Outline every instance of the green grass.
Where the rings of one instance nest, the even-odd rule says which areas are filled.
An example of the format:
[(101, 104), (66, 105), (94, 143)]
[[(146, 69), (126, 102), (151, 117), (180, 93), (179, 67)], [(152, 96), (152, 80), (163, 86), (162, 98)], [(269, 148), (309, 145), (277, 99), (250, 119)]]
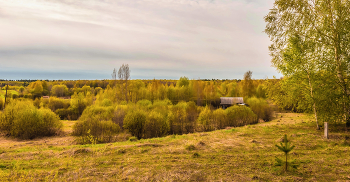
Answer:
[[(346, 138), (349, 134), (337, 131), (330, 131), (330, 139), (323, 139), (323, 131), (316, 130), (315, 123), (308, 122), (312, 119), (308, 115), (287, 113), (270, 122), (254, 125), (202, 133), (196, 133), (185, 135), (171, 135), (163, 138), (143, 139), (136, 141), (128, 141), (112, 143), (91, 145), (75, 145), (71, 136), (65, 136), (37, 139), (33, 141), (23, 141), (1, 138), (0, 147), (0, 180), (5, 181), (253, 181), (343, 181), (350, 180), (350, 149)], [(300, 164), (298, 170), (285, 173), (278, 167), (274, 166), (276, 157), (282, 158), (284, 154), (273, 145), (278, 144), (285, 133), (296, 147), (290, 154), (290, 159), (296, 159)], [(64, 121), (66, 132), (71, 130), (72, 121)]]
[[(5, 97), (6, 91), (4, 90), (0, 90), (0, 97), (4, 99)], [(11, 94), (9, 93), (14, 94), (18, 94), (16, 95), (20, 94), (16, 91), (14, 90), (8, 90), (8, 94)]]

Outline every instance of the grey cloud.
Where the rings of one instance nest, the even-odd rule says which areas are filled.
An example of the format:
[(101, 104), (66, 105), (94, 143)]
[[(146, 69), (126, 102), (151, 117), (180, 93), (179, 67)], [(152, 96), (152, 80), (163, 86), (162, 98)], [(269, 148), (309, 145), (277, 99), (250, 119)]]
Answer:
[(109, 78), (110, 73), (103, 73), (113, 67), (117, 67), (123, 63), (129, 63), (133, 69), (134, 78), (147, 76), (151, 78), (156, 77), (148, 75), (171, 76), (175, 77), (187, 75), (194, 77), (227, 77), (243, 75), (240, 70), (245, 70), (250, 67), (259, 70), (263, 76), (277, 74), (275, 70), (271, 69), (267, 46), (270, 44), (266, 35), (262, 33), (264, 26), (263, 18), (272, 4), (273, 0), (264, 1), (228, 0), (217, 1), (201, 0), (194, 1), (184, 0), (132, 0), (91, 0), (81, 1), (59, 0), (27, 0), (20, 3), (13, 1), (0, 0), (2, 6), (0, 10), (0, 41), (0, 71), (27, 68), (42, 73), (48, 70), (56, 72), (64, 71), (74, 73), (74, 69), (83, 72), (87, 70), (95, 70), (97, 74), (105, 75)]

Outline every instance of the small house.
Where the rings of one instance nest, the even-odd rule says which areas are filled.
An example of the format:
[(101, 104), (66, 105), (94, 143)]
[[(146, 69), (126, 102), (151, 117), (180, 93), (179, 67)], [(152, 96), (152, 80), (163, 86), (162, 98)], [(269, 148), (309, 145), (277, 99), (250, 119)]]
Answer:
[(44, 96), (41, 98), (45, 99), (49, 99), (49, 96)]
[(221, 103), (220, 101), (220, 105), (224, 108), (222, 109), (225, 109), (230, 106), (235, 105), (244, 105), (243, 97), (220, 97)]

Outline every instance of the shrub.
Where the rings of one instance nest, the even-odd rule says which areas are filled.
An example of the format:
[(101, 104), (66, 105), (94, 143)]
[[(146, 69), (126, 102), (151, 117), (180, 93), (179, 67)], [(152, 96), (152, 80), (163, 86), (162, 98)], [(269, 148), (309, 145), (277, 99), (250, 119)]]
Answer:
[(77, 113), (76, 112), (73, 108), (70, 107), (66, 109), (58, 109), (54, 112), (61, 118), (59, 119), (65, 120), (63, 119), (68, 120), (75, 120), (79, 119), (80, 115)]
[(134, 142), (132, 141), (136, 141), (139, 140), (135, 137), (131, 137), (130, 136), (129, 141)]
[(73, 126), (73, 135), (76, 136), (90, 137), (90, 139), (92, 135), (97, 141), (98, 142), (110, 142), (115, 135), (120, 132), (120, 126), (114, 123), (110, 120), (104, 120), (104, 118), (99, 115), (95, 115), (97, 116), (87, 117), (81, 117)]
[(41, 103), (41, 99), (37, 98), (35, 98), (35, 100), (33, 102), (34, 106), (38, 108), (40, 108)]
[(158, 100), (154, 101), (153, 106), (153, 108), (163, 108), (161, 109), (166, 108), (171, 105), (172, 105), (172, 103), (169, 99), (165, 99), (163, 100)]
[[(61, 99), (54, 97), (50, 97), (50, 98), (47, 104), (46, 103), (46, 107), (47, 107), (53, 111), (54, 112), (58, 109), (66, 109), (70, 106), (70, 102), (69, 100)], [(42, 102), (44, 105), (45, 103), (43, 102), (47, 102), (47, 99), (43, 99)]]
[(92, 105), (92, 98), (90, 94), (87, 94), (85, 97), (84, 93), (78, 93), (80, 94), (74, 93), (71, 98), (71, 103), (70, 107), (74, 112), (75, 114), (79, 116), (82, 115), (82, 114), (86, 107)]
[(258, 119), (260, 118), (261, 119), (265, 121), (270, 121), (272, 118), (272, 110), (268, 104), (267, 101), (261, 98), (252, 97), (252, 98), (247, 99), (246, 102), (254, 113), (257, 115)]
[(141, 139), (143, 135), (145, 126), (146, 119), (146, 115), (144, 111), (139, 110), (135, 110), (137, 111), (130, 112), (125, 116), (124, 121), (123, 127), (128, 130), (131, 134), (139, 139)]
[(15, 99), (19, 97), (17, 93), (13, 93), (12, 96), (13, 99)]
[(169, 124), (166, 119), (166, 118), (161, 115), (160, 113), (153, 111), (148, 115), (145, 125), (145, 133), (144, 138), (161, 137), (167, 134), (169, 130)]
[(227, 120), (227, 116), (225, 110), (224, 110), (221, 108), (218, 109), (214, 111), (213, 112), (213, 120), (215, 129), (221, 129), (226, 127), (227, 125), (228, 127)]
[(117, 124), (122, 128), (123, 126), (124, 119), (127, 113), (128, 107), (125, 105), (119, 105), (117, 106), (116, 106), (112, 120), (113, 122)]
[(235, 105), (230, 107), (225, 110), (227, 115), (228, 126), (232, 126), (236, 127), (241, 126), (258, 123), (257, 122), (257, 117), (250, 108), (249, 108), (245, 106), (239, 106)]
[(148, 100), (144, 99), (139, 101), (138, 100), (137, 105), (138, 105), (142, 107), (143, 108), (150, 108), (152, 106), (152, 102)]
[(199, 125), (199, 130), (204, 131), (210, 131), (214, 129), (213, 125), (212, 127), (213, 121), (213, 114), (210, 108), (209, 107), (205, 107), (201, 112), (199, 115), (199, 116), (197, 121)]
[(112, 107), (103, 107), (95, 105), (94, 105), (87, 107), (83, 112), (80, 119), (83, 120), (87, 120), (87, 119), (95, 116), (99, 116), (102, 120), (112, 120), (114, 112), (114, 108)]
[(24, 139), (32, 139), (36, 137), (43, 136), (49, 136), (57, 134), (61, 130), (62, 126), (58, 116), (49, 109), (38, 109), (34, 106), (32, 102), (28, 101), (18, 101), (14, 100), (8, 105), (0, 116), (0, 130), (6, 134), (6, 135)]
[(185, 148), (186, 150), (191, 151), (196, 149), (196, 147), (192, 144), (188, 145), (186, 145)]
[(108, 106), (112, 106), (113, 103), (112, 102), (110, 99), (104, 99), (101, 104), (101, 106), (108, 107)]
[(171, 111), (173, 116), (173, 121), (168, 124), (172, 123), (171, 124), (171, 128), (170, 132), (172, 129), (172, 134), (182, 134), (186, 133), (185, 124), (186, 126), (187, 118), (187, 113), (184, 107), (183, 108), (184, 104), (183, 103), (173, 106)]

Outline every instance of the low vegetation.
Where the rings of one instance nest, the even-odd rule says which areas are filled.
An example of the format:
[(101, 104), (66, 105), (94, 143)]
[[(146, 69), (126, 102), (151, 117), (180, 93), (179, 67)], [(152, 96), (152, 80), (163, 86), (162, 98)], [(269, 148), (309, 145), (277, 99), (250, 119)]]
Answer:
[(23, 139), (32, 139), (41, 136), (51, 136), (57, 134), (62, 129), (62, 124), (57, 115), (50, 110), (44, 108), (38, 109), (34, 106), (32, 102), (26, 101), (14, 101), (7, 105), (4, 111), (0, 115), (0, 131), (6, 135)]
[[(342, 127), (331, 125), (329, 139), (324, 139), (323, 132), (314, 128), (315, 123), (311, 116), (303, 114), (285, 113), (276, 115), (275, 119), (269, 122), (208, 132), (193, 133), (181, 135), (170, 135), (166, 137), (136, 140), (135, 138), (124, 138), (122, 142), (99, 144), (76, 145), (74, 136), (61, 136), (31, 140), (14, 140), (7, 138), (0, 138), (0, 180), (5, 181), (345, 181), (349, 181), (350, 165), (349, 134), (344, 132)], [(288, 154), (291, 160), (297, 159), (299, 166), (296, 170), (283, 171), (280, 166), (275, 166), (275, 158), (285, 158), (285, 154), (274, 145), (281, 143), (284, 133), (296, 147)], [(65, 132), (70, 131), (66, 125), (71, 125), (71, 121), (64, 121)], [(121, 138), (124, 133), (120, 133)]]

